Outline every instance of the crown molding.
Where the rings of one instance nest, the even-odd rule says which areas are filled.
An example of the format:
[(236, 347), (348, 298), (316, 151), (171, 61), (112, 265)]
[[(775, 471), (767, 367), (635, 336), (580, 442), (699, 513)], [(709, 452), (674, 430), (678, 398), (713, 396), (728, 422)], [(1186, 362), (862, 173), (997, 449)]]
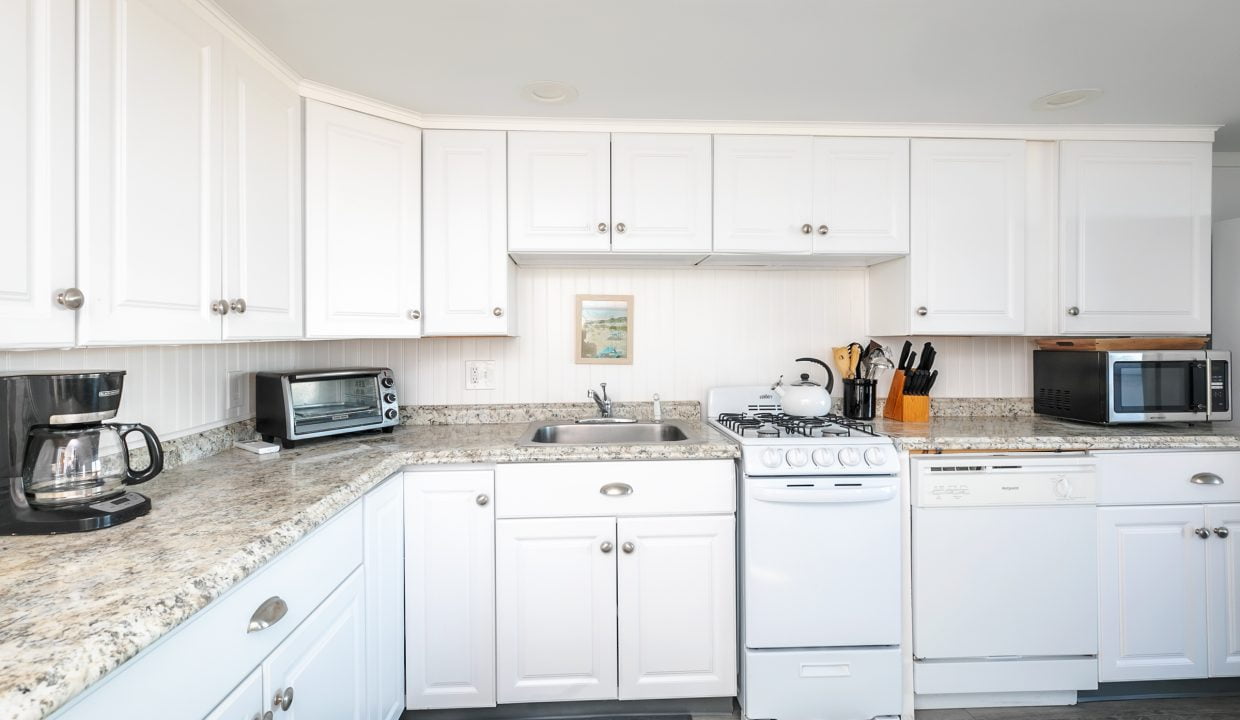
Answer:
[(199, 11), (227, 37), (231, 40), (254, 60), (268, 69), (291, 89), (297, 91), (302, 80), (301, 76), (239, 23), (213, 0), (191, 0)]
[(1240, 168), (1240, 152), (1215, 152), (1213, 155), (1213, 167)]
[(299, 90), (302, 97), (323, 102), (421, 128), (425, 126), (423, 117), (421, 113), (311, 80), (302, 80), (299, 86)]

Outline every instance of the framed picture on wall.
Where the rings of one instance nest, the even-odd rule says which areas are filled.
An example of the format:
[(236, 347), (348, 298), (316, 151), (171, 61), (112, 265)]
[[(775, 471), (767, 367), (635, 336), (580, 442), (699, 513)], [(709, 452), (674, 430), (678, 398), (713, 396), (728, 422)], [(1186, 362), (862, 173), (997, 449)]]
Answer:
[(576, 295), (575, 362), (579, 364), (632, 364), (633, 340), (633, 295)]

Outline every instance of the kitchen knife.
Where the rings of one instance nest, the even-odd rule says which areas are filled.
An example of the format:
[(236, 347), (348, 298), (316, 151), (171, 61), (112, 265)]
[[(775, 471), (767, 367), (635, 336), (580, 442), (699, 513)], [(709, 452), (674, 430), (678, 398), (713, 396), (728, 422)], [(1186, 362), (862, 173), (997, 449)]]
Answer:
[(933, 350), (931, 342), (926, 342), (923, 347), (921, 358), (921, 362), (916, 369), (921, 370), (928, 370), (927, 363), (930, 361)]
[(917, 357), (917, 353), (914, 351), (908, 354), (906, 363), (901, 367), (906, 371), (906, 376), (913, 371), (913, 365)]
[(896, 368), (899, 370), (905, 370), (907, 366), (912, 345), (911, 341), (906, 340), (903, 345), (899, 359), (899, 363)]
[(928, 395), (930, 391), (934, 385), (939, 373), (936, 369), (931, 374), (927, 382), (926, 382), (924, 394)]
[(928, 350), (929, 359), (923, 358), (923, 369), (928, 372), (931, 370), (937, 357), (937, 350), (930, 346)]

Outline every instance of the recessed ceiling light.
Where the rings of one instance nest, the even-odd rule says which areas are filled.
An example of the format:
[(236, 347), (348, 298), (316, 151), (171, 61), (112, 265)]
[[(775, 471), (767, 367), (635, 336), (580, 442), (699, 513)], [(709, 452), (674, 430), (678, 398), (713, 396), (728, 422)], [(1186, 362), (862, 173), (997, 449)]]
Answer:
[(575, 100), (578, 96), (577, 89), (566, 83), (558, 81), (537, 81), (527, 85), (522, 89), (521, 94), (528, 99), (545, 104), (564, 104)]
[(1036, 110), (1058, 110), (1077, 106), (1092, 101), (1101, 95), (1103, 91), (1097, 88), (1083, 88), (1059, 91), (1046, 95), (1035, 100), (1032, 104), (1032, 108)]

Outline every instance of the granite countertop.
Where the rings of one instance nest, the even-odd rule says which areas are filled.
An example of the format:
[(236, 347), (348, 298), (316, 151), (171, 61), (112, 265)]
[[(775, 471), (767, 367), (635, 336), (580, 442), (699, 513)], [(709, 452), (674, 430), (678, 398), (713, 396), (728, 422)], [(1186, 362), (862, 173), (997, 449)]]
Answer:
[(1209, 424), (1155, 424), (1112, 426), (1093, 425), (1039, 416), (977, 416), (973, 417), (934, 417), (927, 423), (908, 423), (876, 418), (875, 432), (892, 437), (900, 450), (933, 452), (966, 450), (989, 451), (1013, 450), (1022, 451), (1066, 451), (1071, 450), (1240, 448), (1240, 429), (1213, 426)]
[(315, 443), (263, 457), (233, 449), (169, 470), (139, 489), (153, 499), (151, 514), (115, 528), (73, 535), (0, 538), (0, 718), (19, 720), (43, 718), (188, 618), (397, 470), (407, 465), (541, 461), (728, 459), (739, 455), (739, 447), (702, 423), (688, 421), (695, 442), (672, 445), (514, 447), (527, 423), (403, 426), (391, 435), (365, 435)]

